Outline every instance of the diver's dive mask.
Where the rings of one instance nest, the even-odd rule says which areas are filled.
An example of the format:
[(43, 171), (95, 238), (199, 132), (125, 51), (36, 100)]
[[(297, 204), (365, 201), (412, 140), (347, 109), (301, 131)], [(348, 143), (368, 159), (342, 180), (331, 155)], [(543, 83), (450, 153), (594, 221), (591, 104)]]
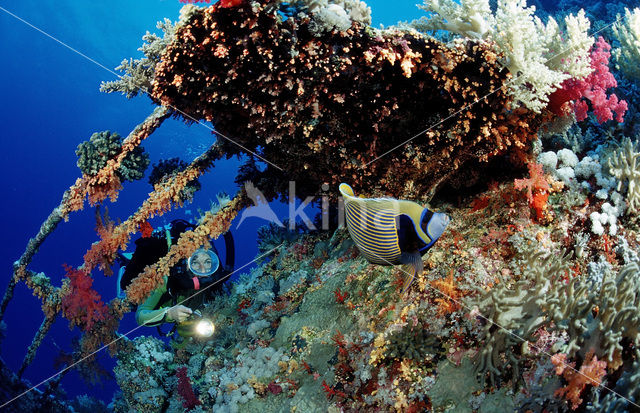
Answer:
[(191, 255), (187, 261), (187, 267), (195, 276), (207, 276), (211, 275), (217, 271), (220, 265), (219, 259), (217, 255), (214, 251), (200, 248)]
[(215, 326), (213, 322), (207, 318), (203, 317), (199, 311), (196, 311), (184, 322), (177, 324), (177, 331), (180, 336), (187, 338), (187, 337), (208, 338), (214, 334), (215, 330)]

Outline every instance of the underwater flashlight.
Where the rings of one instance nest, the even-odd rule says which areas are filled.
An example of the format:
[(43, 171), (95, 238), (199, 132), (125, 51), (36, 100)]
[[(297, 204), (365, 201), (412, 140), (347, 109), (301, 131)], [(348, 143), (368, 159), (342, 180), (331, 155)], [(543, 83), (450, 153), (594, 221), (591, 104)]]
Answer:
[(208, 337), (212, 336), (215, 331), (215, 327), (214, 325), (210, 320), (206, 319), (203, 319), (198, 321), (195, 327), (195, 332), (196, 330), (197, 334), (203, 337)]
[(214, 323), (210, 320), (206, 318), (200, 316), (196, 316), (177, 325), (177, 331), (180, 336), (184, 337), (188, 337), (197, 336), (205, 338), (211, 337), (215, 331), (215, 327)]

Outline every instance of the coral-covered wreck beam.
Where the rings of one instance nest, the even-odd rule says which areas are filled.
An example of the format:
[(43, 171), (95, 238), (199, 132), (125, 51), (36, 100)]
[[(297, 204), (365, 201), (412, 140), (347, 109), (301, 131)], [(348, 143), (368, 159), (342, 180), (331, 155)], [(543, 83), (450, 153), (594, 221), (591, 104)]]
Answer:
[(152, 265), (146, 267), (144, 271), (135, 278), (126, 290), (126, 301), (137, 305), (144, 301), (150, 294), (154, 290), (163, 283), (163, 276), (169, 273), (171, 268), (177, 264), (180, 260), (188, 257), (197, 249), (208, 244), (210, 239), (216, 239), (229, 230), (232, 221), (243, 208), (249, 206), (250, 202), (242, 190), (228, 203), (215, 213), (207, 212), (195, 229), (186, 231), (181, 235), (177, 243), (172, 245), (167, 254)]
[(106, 165), (94, 176), (82, 175), (65, 194), (61, 206), (61, 212), (66, 221), (70, 212), (81, 210), (87, 197), (91, 206), (98, 204), (109, 197), (112, 202), (116, 199), (121, 188), (121, 183), (116, 173), (122, 162), (129, 153), (139, 146), (141, 142), (153, 133), (171, 113), (169, 108), (160, 106), (156, 108), (148, 117), (131, 132), (123, 142), (121, 152), (113, 159), (109, 159)]
[[(273, 190), (268, 196), (274, 197), (289, 179), (298, 179), (297, 191), (315, 193), (323, 182), (335, 184), (349, 176), (353, 184), (398, 195), (411, 185), (419, 195), (430, 192), (443, 176), (454, 172), (470, 161), (481, 162), (515, 148), (528, 147), (544, 117), (524, 109), (509, 110), (511, 101), (502, 87), (510, 76), (497, 64), (497, 56), (486, 42), (457, 42), (451, 47), (413, 31), (378, 31), (354, 21), (349, 29), (320, 31), (309, 16), (295, 15), (285, 20), (277, 13), (277, 2), (261, 0), (225, 8), (217, 4), (204, 9), (193, 8), (177, 27), (173, 42), (169, 43), (155, 71), (151, 97), (160, 104), (170, 106), (185, 114), (185, 121), (203, 120), (212, 121), (218, 130), (273, 163), (289, 166), (285, 176), (269, 166), (261, 173), (256, 168), (242, 176)], [(225, 153), (234, 154), (241, 149), (225, 141)], [(399, 146), (397, 149), (363, 169), (366, 163)], [(404, 146), (404, 141), (434, 125)]]
[(29, 277), (31, 273), (27, 268), (40, 246), (63, 219), (67, 219), (70, 212), (82, 209), (84, 204), (84, 200), (87, 195), (92, 205), (102, 201), (108, 197), (115, 198), (120, 187), (120, 182), (115, 173), (124, 157), (159, 127), (170, 114), (170, 110), (165, 107), (158, 107), (140, 124), (132, 131), (122, 145), (122, 151), (114, 160), (109, 160), (106, 166), (99, 171), (97, 175), (92, 177), (84, 176), (78, 179), (75, 184), (64, 193), (61, 203), (54, 209), (43, 223), (35, 237), (30, 239), (21, 257), (14, 264), (13, 274), (0, 304), (0, 320), (2, 320), (8, 304), (12, 298), (15, 287), (19, 281), (23, 280), (30, 284)]
[(131, 234), (136, 233), (143, 223), (152, 217), (161, 215), (170, 210), (173, 205), (182, 205), (184, 201), (182, 194), (187, 185), (199, 177), (219, 159), (223, 156), (220, 145), (217, 141), (206, 151), (195, 159), (184, 170), (161, 181), (155, 186), (154, 190), (138, 209), (138, 210), (125, 221), (107, 231), (100, 231), (100, 241), (94, 243), (84, 256), (84, 263), (83, 268), (90, 273), (98, 264), (100, 269), (107, 271), (115, 260), (118, 249), (125, 250), (130, 240)]

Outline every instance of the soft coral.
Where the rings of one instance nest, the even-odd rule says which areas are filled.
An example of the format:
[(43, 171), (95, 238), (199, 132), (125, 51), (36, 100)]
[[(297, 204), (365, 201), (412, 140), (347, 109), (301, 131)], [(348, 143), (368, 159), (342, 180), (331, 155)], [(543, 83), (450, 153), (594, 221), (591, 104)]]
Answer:
[(527, 189), (527, 197), (530, 207), (533, 208), (536, 213), (536, 217), (539, 221), (544, 218), (547, 207), (547, 203), (550, 187), (543, 172), (542, 165), (531, 161), (528, 165), (530, 178), (518, 179), (514, 180), (514, 185), (517, 190)]
[(70, 280), (70, 290), (62, 299), (62, 305), (63, 315), (71, 321), (71, 325), (77, 325), (82, 327), (86, 331), (90, 330), (95, 322), (99, 320), (105, 320), (108, 314), (108, 307), (102, 302), (101, 297), (92, 287), (93, 280), (85, 271), (77, 269), (65, 264), (64, 266), (67, 276)]
[(613, 119), (613, 113), (617, 114), (615, 120), (623, 123), (623, 117), (627, 109), (627, 102), (619, 99), (614, 93), (607, 97), (606, 89), (617, 87), (617, 83), (608, 66), (611, 46), (600, 36), (591, 52), (591, 66), (593, 70), (585, 79), (568, 79), (563, 82), (560, 88), (549, 96), (549, 109), (557, 115), (564, 115), (573, 109), (577, 122), (586, 119), (589, 106), (584, 100), (588, 99), (599, 124)]

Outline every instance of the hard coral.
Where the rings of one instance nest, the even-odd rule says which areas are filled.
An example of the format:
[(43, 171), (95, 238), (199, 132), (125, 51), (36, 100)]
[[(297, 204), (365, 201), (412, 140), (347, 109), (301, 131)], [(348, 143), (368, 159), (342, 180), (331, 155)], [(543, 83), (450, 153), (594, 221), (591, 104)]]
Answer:
[[(507, 110), (510, 101), (502, 88), (508, 76), (496, 63), (497, 55), (485, 43), (467, 42), (450, 47), (415, 33), (392, 32), (376, 33), (356, 22), (345, 32), (330, 31), (317, 38), (310, 31), (308, 19), (290, 18), (283, 21), (274, 9), (264, 2), (252, 2), (252, 7), (222, 8), (218, 4), (193, 12), (177, 29), (175, 39), (168, 47), (156, 69), (152, 97), (158, 103), (179, 109), (187, 121), (200, 120), (213, 121), (217, 130), (234, 140), (223, 142), (228, 155), (251, 151), (270, 161), (265, 170), (251, 169), (237, 180), (252, 180), (270, 199), (285, 188), (290, 179), (297, 181), (296, 194), (315, 193), (322, 183), (337, 184), (346, 176), (351, 177), (353, 185), (370, 188), (383, 187), (388, 195), (401, 195), (409, 181), (425, 197), (444, 179), (466, 163), (485, 161), (495, 155), (526, 146), (534, 137), (541, 117), (524, 109)], [(428, 131), (407, 142), (410, 137), (430, 126)], [(399, 145), (398, 149), (368, 164)], [(286, 167), (286, 176), (275, 167)]]

